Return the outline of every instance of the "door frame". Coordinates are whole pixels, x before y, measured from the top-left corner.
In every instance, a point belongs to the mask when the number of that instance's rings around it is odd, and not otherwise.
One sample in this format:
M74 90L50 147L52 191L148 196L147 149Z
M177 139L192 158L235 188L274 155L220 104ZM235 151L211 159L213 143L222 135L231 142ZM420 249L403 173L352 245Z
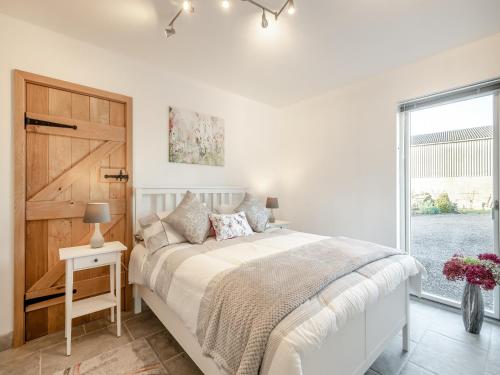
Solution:
M398 147L397 145L398 155L398 197L397 201L398 209L397 231L398 235L398 247L410 254L411 198L410 154L410 143L411 139L410 132L410 110L406 110L398 113L397 121ZM493 200L498 202L500 193L500 109L500 94L497 90L486 95L493 95L493 160ZM499 246L500 238L500 215L498 209L492 209L492 215L494 215L494 246L496 253L500 255L500 250ZM421 296L432 301L448 305L453 307L460 308L461 304L449 299L431 294L422 292ZM494 291L494 313L485 311L486 316L496 319L500 319L500 287L497 286ZM446 103L445 99L442 104Z
M31 83L104 99L115 101L125 105L126 137L126 160L129 171L129 178L125 187L127 221L125 227L125 238L128 249L123 261L127 264L133 242L132 221L133 179L132 135L133 131L132 112L132 98L127 96L48 77L19 70L13 70L14 95L13 106L14 148L14 276L14 315L13 346L17 347L25 343L25 245L26 193L26 135L25 124L26 102L26 84ZM130 309L132 305L131 294L131 288L125 282L125 308Z

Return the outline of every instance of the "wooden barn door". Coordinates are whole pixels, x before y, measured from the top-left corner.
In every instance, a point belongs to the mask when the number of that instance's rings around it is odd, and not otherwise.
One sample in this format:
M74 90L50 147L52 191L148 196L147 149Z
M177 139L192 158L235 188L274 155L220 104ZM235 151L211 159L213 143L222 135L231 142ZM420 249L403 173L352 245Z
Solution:
M93 228L81 220L88 201L109 202L112 218L110 223L102 225L102 231L107 241L119 240L129 247L129 252L122 259L127 265L131 242L131 174L132 170L131 161L131 98L22 72L16 71L16 251L16 266L22 266L16 273L15 345L64 328L64 264L59 259L58 248L88 244ZM77 299L109 291L109 266L96 269L79 271L75 274L73 299ZM109 312L105 311L75 319L74 324L103 317ZM123 292L123 299L128 306L130 294ZM104 177L122 174L129 178ZM24 171L17 168L20 162L24 167ZM123 269L122 278L127 275Z

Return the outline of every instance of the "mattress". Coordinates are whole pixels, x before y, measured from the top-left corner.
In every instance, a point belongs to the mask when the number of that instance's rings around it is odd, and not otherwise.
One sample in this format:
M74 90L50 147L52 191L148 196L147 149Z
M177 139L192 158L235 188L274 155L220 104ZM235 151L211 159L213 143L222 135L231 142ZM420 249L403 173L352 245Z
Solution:
M300 246L323 240L329 237L305 233L275 229L265 233L223 241L210 238L202 245L196 245L185 243L167 246L150 255L142 244L138 244L132 252L129 268L129 282L146 286L157 294L179 318L190 332L196 337L199 309L207 287L212 280L224 272L252 260L290 250ZM417 293L423 268L415 259L404 254L373 262L333 282L315 297L307 301L281 321L272 332L268 342L260 373L265 374L301 374L301 358L310 351L321 346L326 337L339 330L353 314L364 311L367 305L392 292L403 282L409 278ZM379 246L366 242L338 237L343 241L353 246Z

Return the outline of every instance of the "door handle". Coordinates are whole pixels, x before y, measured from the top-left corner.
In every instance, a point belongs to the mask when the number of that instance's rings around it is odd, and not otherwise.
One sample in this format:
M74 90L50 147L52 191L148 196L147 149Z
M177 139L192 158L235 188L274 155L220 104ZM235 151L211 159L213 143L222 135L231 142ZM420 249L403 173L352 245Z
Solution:
M499 209L499 202L498 200L494 200L494 203L491 211L492 213L492 220L496 219L495 218L495 211L498 211Z

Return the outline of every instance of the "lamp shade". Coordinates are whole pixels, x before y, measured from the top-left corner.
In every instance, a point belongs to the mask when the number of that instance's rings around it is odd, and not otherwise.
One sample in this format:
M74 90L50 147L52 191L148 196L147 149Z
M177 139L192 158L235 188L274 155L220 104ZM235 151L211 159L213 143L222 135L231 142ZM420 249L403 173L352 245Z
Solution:
M279 198L273 197L268 197L266 201L266 208L275 209L279 208L278 199Z
M88 203L85 212L83 220L84 223L106 223L111 221L111 217L108 203Z

